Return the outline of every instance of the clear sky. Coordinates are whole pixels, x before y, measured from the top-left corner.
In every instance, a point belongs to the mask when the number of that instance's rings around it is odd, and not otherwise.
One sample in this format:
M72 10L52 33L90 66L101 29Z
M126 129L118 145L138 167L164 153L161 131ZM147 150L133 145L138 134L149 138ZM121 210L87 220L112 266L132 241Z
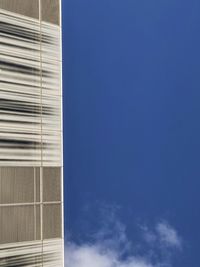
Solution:
M200 0L63 0L63 32L64 126L65 218L66 241L70 254L69 267L169 267L200 267L199 245L200 241L200 110Z

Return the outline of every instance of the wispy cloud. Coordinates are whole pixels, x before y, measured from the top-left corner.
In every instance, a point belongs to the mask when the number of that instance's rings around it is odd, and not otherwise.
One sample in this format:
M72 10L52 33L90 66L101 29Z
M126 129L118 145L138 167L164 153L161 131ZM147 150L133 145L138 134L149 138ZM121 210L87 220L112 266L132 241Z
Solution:
M169 223L165 221L160 221L162 222L158 222L153 229L151 229L145 225L146 226L141 226L141 231L142 229L143 236L146 242L151 245L157 244L158 246L158 243L163 247L173 248L180 249L182 248L182 240L175 229Z
M105 218L103 227L95 235L95 239L87 243L76 244L69 240L66 245L66 254L65 267L172 267L171 260L176 252L180 251L182 246L182 242L175 228L165 221L160 221L152 227L143 226L139 226L139 230L141 231L141 240L136 242L136 243L128 239L126 232L126 227L111 212L110 219ZM139 251L137 247L143 248Z
M162 223L158 223L156 227L156 231L157 231L159 238L163 244L167 245L166 246L178 248L180 249L182 246L181 238L178 235L177 231L166 222L160 222Z

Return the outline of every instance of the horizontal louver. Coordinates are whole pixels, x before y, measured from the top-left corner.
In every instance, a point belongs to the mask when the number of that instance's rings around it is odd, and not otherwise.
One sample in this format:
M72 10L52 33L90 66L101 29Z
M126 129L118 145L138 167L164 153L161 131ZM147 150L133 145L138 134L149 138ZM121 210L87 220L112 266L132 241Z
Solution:
M39 266L48 267L52 266L53 267L58 267L62 266L63 252L62 248L63 244L62 240L55 239L53 240L47 240L42 242L40 241L27 242L17 243L6 245L0 245L0 267L11 267L21 266L34 267Z
M61 100L60 67L60 27L33 19L0 9L0 165L5 166L16 166L20 165L35 166L48 165L53 166L61 166Z

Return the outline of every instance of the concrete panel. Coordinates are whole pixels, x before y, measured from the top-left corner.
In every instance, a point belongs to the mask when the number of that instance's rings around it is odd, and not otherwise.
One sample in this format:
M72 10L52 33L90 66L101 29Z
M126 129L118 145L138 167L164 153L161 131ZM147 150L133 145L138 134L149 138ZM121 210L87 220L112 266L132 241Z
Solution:
M35 179L36 185L35 183L36 189L36 202L40 202L40 168L35 168Z
M57 238L61 238L62 236L62 232L61 221L62 223L61 214L61 205L57 204L47 204L43 206L43 237L44 239Z
M21 206L17 207L0 207L0 244L3 244L16 242L29 241L34 240L34 206Z
M29 203L34 201L34 168L32 167L1 167L0 170L0 204L19 203Z
M41 209L40 205L38 205L34 208L36 209L35 212L36 219L35 217L36 226L35 224L36 229L35 229L36 231L35 236L36 240L40 240L41 238L41 224L40 209Z
M42 5L41 10L42 8L42 20L48 22L59 25L60 23L60 13L59 0L41 0Z
M44 202L57 201L61 201L61 172L60 167L45 167L47 168L43 168L43 200Z
M23 15L38 19L39 19L39 0L0 0L0 8Z

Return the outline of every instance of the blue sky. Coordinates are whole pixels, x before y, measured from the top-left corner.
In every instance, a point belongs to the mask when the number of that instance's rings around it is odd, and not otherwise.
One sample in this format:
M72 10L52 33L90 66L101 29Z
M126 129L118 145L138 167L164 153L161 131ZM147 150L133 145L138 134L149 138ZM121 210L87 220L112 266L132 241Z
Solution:
M74 257L70 263L71 267L76 267L74 258L84 255L84 259L90 257L91 263L79 262L79 267L91 267L93 261L102 260L97 267L113 267L111 258L115 260L115 267L153 267L157 266L186 267L200 267L199 249L200 239L200 210L199 206L200 170L200 126L199 122L200 108L199 100L200 96L200 2L196 0L139 0L63 0L63 50L64 110L65 218L66 244ZM122 244L116 240L117 236L119 240L123 236ZM127 250L120 252L128 244ZM107 255L104 251L111 251Z

